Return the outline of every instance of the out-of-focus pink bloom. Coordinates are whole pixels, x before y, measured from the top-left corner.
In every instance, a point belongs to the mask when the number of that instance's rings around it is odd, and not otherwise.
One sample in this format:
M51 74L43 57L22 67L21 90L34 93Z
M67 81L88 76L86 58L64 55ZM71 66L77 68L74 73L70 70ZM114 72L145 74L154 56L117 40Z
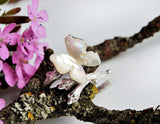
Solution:
M2 110L5 106L5 100L4 99L0 99L0 110ZM2 120L0 120L0 124L4 124Z
M17 43L17 36L19 36L15 33L9 33L15 28L16 24L14 23L10 23L12 24L7 25L1 33L1 28L0 31L0 54L1 52L0 57L3 59L1 60L5 60L9 57L9 53L8 49L5 44L14 45Z
M3 61L0 60L0 71L2 71L3 67ZM0 87L2 85L1 81L0 83Z
M18 80L18 86L21 90L26 84L26 82L27 84L29 80L27 79L33 76L36 70L36 68L28 63L28 60L32 57L27 56L24 54L23 53L20 47L18 45L17 50L17 52L14 52L12 56L12 60L13 64L16 64L16 68L15 68Z
M3 72L5 76L5 79L7 83L10 87L12 87L16 84L17 80L17 77L14 69L10 67L7 63L4 63L3 68Z
M0 110L2 110L5 106L5 100L4 99L0 99Z
M48 21L48 15L46 11L45 10L41 10L39 13L38 10L39 0L32 0L32 2L31 7L29 4L28 9L28 14L31 21L31 27L33 31L37 36L45 38L43 37L46 37L46 32L43 26L40 24L38 23L42 23Z
M3 61L0 60L0 71L2 71L3 67Z
M0 120L0 124L4 124L2 120Z

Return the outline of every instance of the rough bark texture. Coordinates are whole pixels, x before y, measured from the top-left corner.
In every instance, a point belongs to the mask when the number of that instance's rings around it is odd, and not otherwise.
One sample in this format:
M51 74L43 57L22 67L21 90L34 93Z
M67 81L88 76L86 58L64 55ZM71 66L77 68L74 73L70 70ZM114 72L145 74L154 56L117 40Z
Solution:
M34 76L27 85L22 91L18 99L13 102L5 108L0 112L0 116L1 120L3 120L5 124L12 124L24 122L29 123L33 123L37 120L39 120L55 118L62 116L75 116L77 119L82 120L88 122L92 122L96 124L114 124L112 123L119 124L119 123L126 124L131 123L135 124L136 123L141 124L145 123L152 124L158 124L160 121L160 110L147 109L142 111L128 110L121 111L115 110L108 110L104 108L96 106L92 101L95 95L98 91L94 84L88 84L81 94L79 101L71 105L67 105L67 94L72 91L74 87L70 90L69 91L61 90L57 89L59 88L49 89L49 86L43 87L43 83L46 77L45 77L47 72L55 69L53 64L49 61L49 57L52 53L52 50L46 50L45 58L43 62L41 64L38 70ZM59 78L58 74L56 78Z
M129 48L133 47L135 44L140 43L145 39L150 37L154 35L154 33L158 32L160 29L160 16L159 16L153 20L146 26L141 29L140 32L137 33L132 36L128 37L116 37L112 39L108 39L103 42L103 43L96 45L92 47L88 47L88 51L93 51L97 52L100 56L101 60L106 60L113 57L114 56L118 55L120 52L124 51Z
M104 108L96 106L92 101L95 95L98 91L94 84L88 84L84 89L81 94L80 99L75 103L71 105L67 105L67 94L73 90L74 86L69 91L61 90L57 88L49 89L51 82L47 85L43 87L44 80L46 79L46 73L55 69L53 64L49 60L49 56L54 52L51 49L45 50L45 57L39 68L36 73L22 91L18 99L14 101L0 112L0 119L4 121L5 124L12 124L24 122L25 123L33 123L37 120L56 118L62 116L74 116L78 119L87 122L92 122L96 124L160 124L160 109L153 110L153 108L145 109L141 111L131 110L130 109L121 111L115 110L108 110ZM126 38L122 38L118 37L111 40L107 40L103 43L99 45L92 47L88 48L88 50L93 50L98 52L102 60L110 58L127 49L142 41L142 40L151 36L160 29L160 17L158 17L151 22L150 22L148 26L144 27L140 32L130 37ZM86 72L90 72L95 71L96 67L94 68L89 68L85 67ZM59 78L60 75L56 75L55 80Z

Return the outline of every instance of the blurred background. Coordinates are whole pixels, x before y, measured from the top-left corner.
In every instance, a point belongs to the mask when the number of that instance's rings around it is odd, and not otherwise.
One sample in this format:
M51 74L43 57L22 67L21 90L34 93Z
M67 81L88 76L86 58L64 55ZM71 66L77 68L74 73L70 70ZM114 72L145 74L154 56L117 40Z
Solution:
M92 0L40 0L39 10L47 10L49 17L49 21L44 24L47 32L47 38L40 40L47 42L52 49L57 53L67 53L64 42L64 38L69 34L84 39L90 47L91 46L102 42L106 39L109 39L118 36L130 36L134 34L140 30L143 26L147 25L149 21L160 15L160 0ZM98 70L104 71L108 69L111 69L114 75L114 81L112 85L107 89L97 95L93 100L96 105L106 107L104 108L111 109L122 110L130 108L131 109L141 110L145 108L153 107L157 107L160 103L160 99L158 97L160 93L160 75L160 33L156 33L154 37L144 40L143 43L137 45L133 48L128 50L113 58L102 63ZM73 117L59 117L61 118L49 120L39 121L38 120L37 124L62 124L66 123L71 124L91 124L79 121ZM7 4L0 6L1 10L8 10L15 7L21 7L22 9L19 15L27 15L27 7L31 2L31 0L22 0L16 4L8 5ZM8 104L15 99L19 95L20 91L16 88L10 88L0 93L0 97L6 99ZM29 25L25 24L23 27L21 33Z

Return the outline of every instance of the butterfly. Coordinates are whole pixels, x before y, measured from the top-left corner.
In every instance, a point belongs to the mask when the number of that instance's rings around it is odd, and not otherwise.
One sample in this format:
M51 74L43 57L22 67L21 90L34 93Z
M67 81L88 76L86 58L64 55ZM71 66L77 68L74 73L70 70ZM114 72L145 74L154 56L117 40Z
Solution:
M103 77L104 74L96 73L98 74L86 74L82 66L82 65L89 66L96 66L100 64L101 62L101 61L97 53L95 53L92 51L86 51L87 47L87 43L83 40L70 35L65 38L65 43L68 54L53 54L50 56L50 60L54 65L56 69L60 74L64 74L69 73L71 79L64 79L62 80L62 84L60 84L58 88L61 89L68 89L76 82L78 82L78 86L70 93L68 95L68 104L71 104L75 102L79 99L81 92L86 85L90 82L98 79L97 77ZM96 77L94 76L96 75Z

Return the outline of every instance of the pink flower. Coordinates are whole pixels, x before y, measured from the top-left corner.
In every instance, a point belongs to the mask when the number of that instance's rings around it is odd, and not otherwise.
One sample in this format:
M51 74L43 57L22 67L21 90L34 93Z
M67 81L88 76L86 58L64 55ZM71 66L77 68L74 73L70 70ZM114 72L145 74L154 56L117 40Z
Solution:
M5 106L5 100L4 99L0 99L0 110L2 110ZM0 120L0 124L4 124L2 120Z
M2 110L5 106L5 100L4 99L0 99L0 110Z
M14 45L17 43L17 34L15 33L8 34L15 28L16 24L14 23L7 25L1 33L1 28L0 31L0 54L1 52L0 57L3 59L1 60L5 60L9 57L9 53L8 49L5 44Z
M0 71L2 71L3 67L3 61L0 60ZM2 85L1 81L0 83L0 87Z
M32 22L31 23L31 27L33 31L37 36L45 38L43 37L46 37L46 32L43 26L40 24L38 23L42 23L48 21L48 15L46 11L44 10L43 10L39 12L38 13L38 8L39 0L32 0L32 2L31 7L29 4L28 9L28 13L29 17Z
M2 120L0 120L0 124L4 124Z
M48 44L46 43L41 43L39 42L39 38L35 35L31 27L29 27L29 28L25 30L21 37L19 41L21 42L18 42L20 47L21 47L22 50L25 55L29 55L29 53L32 57L34 52L35 53L36 53L37 56L35 62L35 66L37 69L44 58L44 47L48 48Z
M16 84L17 80L17 77L14 69L10 67L7 63L4 63L3 68L3 72L5 76L5 79L7 83L10 87L12 87Z
M23 52L25 55L32 54L33 54L34 50L35 50L35 46L34 42L37 42L39 40L38 37L36 37L31 27L27 28L23 33L22 36L20 36L18 44L21 48Z
M3 67L3 61L0 60L0 71L2 71Z
M21 90L26 84L27 82L28 84L29 79L33 76L36 70L36 68L28 63L28 60L32 57L27 56L24 54L23 53L20 47L18 45L17 50L17 52L14 52L12 56L12 60L13 64L16 64L16 68L15 68L18 80L18 86Z
M37 56L35 62L35 66L38 70L38 68L44 58L44 47L48 48L48 44L46 43L41 42L43 43L38 43L38 41L35 45L35 49L36 47L35 52Z

